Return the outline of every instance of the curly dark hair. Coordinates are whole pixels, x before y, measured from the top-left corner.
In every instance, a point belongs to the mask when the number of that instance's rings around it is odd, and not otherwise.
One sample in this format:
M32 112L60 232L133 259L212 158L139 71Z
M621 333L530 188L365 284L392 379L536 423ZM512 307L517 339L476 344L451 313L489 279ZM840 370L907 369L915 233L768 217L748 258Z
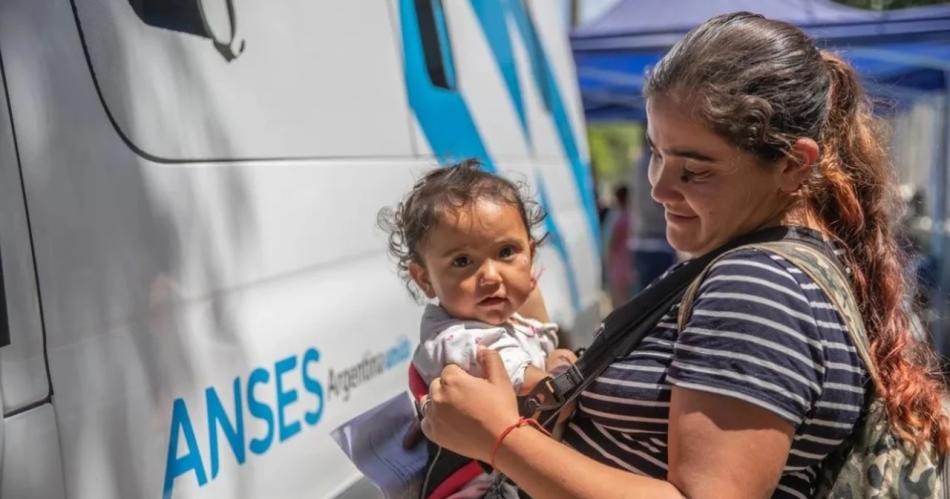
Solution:
M546 233L536 237L535 232L546 217L545 211L527 192L527 186L522 182L516 182L482 170L482 164L476 159L468 159L449 166L432 170L419 179L402 201L395 206L382 208L378 214L378 226L389 234L388 247L390 254L396 259L398 272L412 297L417 300L422 299L409 274L409 265L414 262L422 265L422 247L430 230L436 226L444 214L471 205L479 199L509 204L517 208L530 241L539 246L546 237Z

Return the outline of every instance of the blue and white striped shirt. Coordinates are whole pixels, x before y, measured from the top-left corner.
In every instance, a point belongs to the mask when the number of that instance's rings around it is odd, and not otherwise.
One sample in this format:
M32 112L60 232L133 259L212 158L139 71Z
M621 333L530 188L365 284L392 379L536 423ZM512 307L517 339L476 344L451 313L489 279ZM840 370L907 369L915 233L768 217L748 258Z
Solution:
M703 282L684 330L677 333L677 304L631 354L610 366L580 397L578 408L565 434L565 442L605 464L657 478L666 478L669 405L672 385L739 399L763 408L787 420L796 430L790 453L774 498L811 498L822 459L850 435L864 404L866 375L841 318L819 286L803 272L781 257L757 250L740 250L714 265Z

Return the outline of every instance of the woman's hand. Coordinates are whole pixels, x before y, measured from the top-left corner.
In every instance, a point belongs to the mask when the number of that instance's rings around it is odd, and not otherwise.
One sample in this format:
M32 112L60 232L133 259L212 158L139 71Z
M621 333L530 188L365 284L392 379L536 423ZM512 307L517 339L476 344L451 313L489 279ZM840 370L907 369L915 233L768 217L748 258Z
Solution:
M443 369L441 377L435 379L430 385L429 396L431 400L425 404L424 418L422 422L422 430L430 440L457 453L485 462L490 461L492 448L498 436L509 426L518 420L519 415L515 393L503 363L497 352L481 347L476 355L487 378L483 379L469 375L456 365L448 365Z

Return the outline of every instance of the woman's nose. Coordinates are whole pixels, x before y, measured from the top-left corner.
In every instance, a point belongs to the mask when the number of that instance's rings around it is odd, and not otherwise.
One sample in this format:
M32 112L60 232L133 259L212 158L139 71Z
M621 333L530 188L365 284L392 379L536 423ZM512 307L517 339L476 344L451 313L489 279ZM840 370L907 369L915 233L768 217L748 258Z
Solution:
M651 197L658 203L662 204L679 200L681 196L678 190L679 180L677 175L673 168L661 164L651 168L649 178L651 185Z

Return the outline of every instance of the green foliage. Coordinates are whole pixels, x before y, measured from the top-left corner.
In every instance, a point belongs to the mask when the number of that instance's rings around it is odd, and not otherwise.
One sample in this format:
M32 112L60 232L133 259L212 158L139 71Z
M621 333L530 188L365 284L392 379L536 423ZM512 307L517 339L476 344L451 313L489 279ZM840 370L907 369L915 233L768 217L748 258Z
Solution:
M587 129L591 160L598 183L602 185L627 181L629 169L642 150L642 127L639 123L625 122L613 123L590 123Z

